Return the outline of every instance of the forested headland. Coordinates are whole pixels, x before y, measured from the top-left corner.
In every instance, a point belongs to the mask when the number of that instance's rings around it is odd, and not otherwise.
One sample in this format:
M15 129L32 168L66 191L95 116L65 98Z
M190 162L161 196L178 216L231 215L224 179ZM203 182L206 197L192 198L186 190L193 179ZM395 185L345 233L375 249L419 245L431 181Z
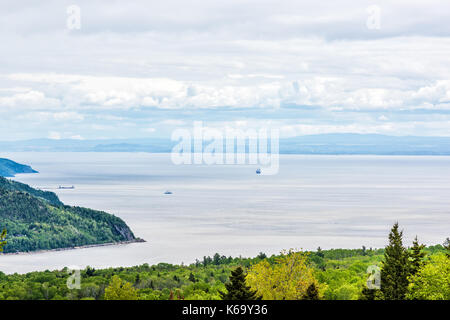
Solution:
M33 169L27 165L20 164L8 159L0 158L0 177L12 177L19 173L36 173L38 172Z
M60 201L55 193L34 189L27 185L0 177L0 231L5 229L7 233L5 237L6 243L3 249L4 253L29 252L39 250L48 250L109 243L115 243L125 241L135 241L136 239L133 233L123 220L113 215L103 212L80 207L67 206Z

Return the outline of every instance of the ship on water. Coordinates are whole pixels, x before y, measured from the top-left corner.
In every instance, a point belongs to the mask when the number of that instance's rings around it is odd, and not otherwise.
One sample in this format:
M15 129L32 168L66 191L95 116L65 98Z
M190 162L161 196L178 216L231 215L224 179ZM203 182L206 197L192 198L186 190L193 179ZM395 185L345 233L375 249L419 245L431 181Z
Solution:
M73 186L59 186L58 189L74 189L76 188L72 185Z
M259 167L256 171L256 174L259 174L257 175L261 174L261 170Z

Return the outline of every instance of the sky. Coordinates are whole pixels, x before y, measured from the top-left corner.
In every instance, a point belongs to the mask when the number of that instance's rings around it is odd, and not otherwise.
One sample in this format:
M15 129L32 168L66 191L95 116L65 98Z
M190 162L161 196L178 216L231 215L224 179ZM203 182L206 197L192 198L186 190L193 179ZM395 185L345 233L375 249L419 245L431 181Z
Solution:
M205 127L246 129L277 128L281 138L323 133L373 133L393 135L450 136L450 1L364 1L344 0L326 1L244 0L86 1L15 1L3 0L0 12L0 140L17 140L38 138L67 139L168 138L175 129L192 128L194 121L202 121Z

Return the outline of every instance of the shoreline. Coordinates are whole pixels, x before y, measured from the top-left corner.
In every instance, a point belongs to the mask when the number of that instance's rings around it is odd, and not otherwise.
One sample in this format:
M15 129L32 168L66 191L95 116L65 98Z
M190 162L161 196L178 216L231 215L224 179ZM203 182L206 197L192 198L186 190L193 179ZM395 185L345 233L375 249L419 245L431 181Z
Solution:
M9 253L0 252L0 256L15 255L26 255L39 254L51 252L66 251L70 250L83 249L97 247L111 246L118 245L124 245L134 243L141 243L146 242L145 240L140 238L137 238L133 240L122 241L118 242L114 242L95 244L86 245L69 247L50 249L22 252L7 252Z

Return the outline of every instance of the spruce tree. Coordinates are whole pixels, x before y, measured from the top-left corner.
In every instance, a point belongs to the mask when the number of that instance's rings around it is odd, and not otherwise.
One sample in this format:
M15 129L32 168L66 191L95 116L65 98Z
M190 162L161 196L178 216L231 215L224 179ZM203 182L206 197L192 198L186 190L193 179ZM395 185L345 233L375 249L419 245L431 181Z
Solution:
M364 284L360 294L359 300L375 300L376 295L376 291L380 291L378 290L370 289L365 285Z
M225 286L227 290L227 293L220 292L221 298L224 300L261 300L261 297L257 296L256 291L251 290L251 287L247 286L245 282L245 276L242 268L238 267L233 271L231 273L230 282L226 283Z
M425 247L425 245L420 245L416 236L413 242L413 246L411 249L410 258L411 256L411 265L410 263L411 268L410 271L411 275L415 275L421 267L422 267L424 258L426 254L423 250Z
M140 284L141 281L140 276L138 273L135 278L135 286Z
M6 229L3 229L3 230L0 235L0 252L4 251L3 250L3 246L6 245L7 241L5 241L5 240L7 233Z
M383 265L381 271L381 290L385 300L403 300L407 291L408 283L408 277L410 273L410 264L408 251L403 245L402 241L403 231L398 231L398 223L395 223L389 235L389 243L385 249Z
M446 251L446 255L449 259L450 257L450 238L447 238L443 245L447 252Z
M382 292L379 291L381 290L374 289L370 289L365 285L364 284L358 299L361 300L383 300L383 296Z
M324 255L323 251L320 247L320 245L317 249L316 255L322 258L324 257Z
M305 294L303 296L302 300L320 300L319 293L318 289L315 283L311 283L308 287Z

